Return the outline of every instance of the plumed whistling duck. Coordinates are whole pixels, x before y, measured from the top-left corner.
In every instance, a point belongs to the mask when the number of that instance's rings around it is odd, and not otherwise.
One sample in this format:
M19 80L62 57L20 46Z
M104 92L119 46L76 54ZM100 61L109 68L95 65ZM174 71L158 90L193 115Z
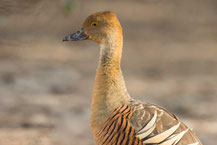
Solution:
M109 11L105 11L103 12L98 12L87 17L83 24L83 26L81 30L66 37L62 40L65 41L90 40L97 42L100 46L100 55L99 64L96 72L94 88L92 96L91 110L90 119L92 131L94 137L97 145L203 145L193 131L186 126L177 116L163 108L147 102L143 102L132 99L128 93L125 84L122 74L120 64L122 52L123 41L122 32L122 28L115 14Z

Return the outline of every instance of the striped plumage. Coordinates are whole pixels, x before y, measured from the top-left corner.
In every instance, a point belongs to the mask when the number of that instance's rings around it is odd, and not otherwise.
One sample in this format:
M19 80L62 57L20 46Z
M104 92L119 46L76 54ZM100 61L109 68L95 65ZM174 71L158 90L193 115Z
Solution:
M115 109L113 113L107 120L97 134L97 144L136 144L142 144L141 140L138 137L134 136L135 133L135 129L130 125L129 120L132 116L132 112L131 108L127 105L121 105L121 106Z
M203 145L192 130L188 128L185 124L174 115L163 108L150 103L133 100L128 93L125 85L120 66L120 62L121 58L123 41L122 34L122 28L115 14L106 10L105 12L99 12L89 16L85 21L81 30L63 39L66 41L84 40L86 39L94 41L99 44L101 49L100 54L99 65L96 73L94 89L92 97L90 121L93 134L96 141L97 145Z

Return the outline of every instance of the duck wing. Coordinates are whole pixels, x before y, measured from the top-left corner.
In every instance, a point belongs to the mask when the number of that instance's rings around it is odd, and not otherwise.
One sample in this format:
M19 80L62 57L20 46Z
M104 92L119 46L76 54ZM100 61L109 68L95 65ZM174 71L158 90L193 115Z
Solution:
M129 120L131 125L135 130L135 136L142 140L143 144L149 144L168 145L202 145L202 144L193 131L186 126L177 116L172 113L169 112L165 109L156 105L150 103L137 101L133 99L130 103L130 107L132 111L132 116Z

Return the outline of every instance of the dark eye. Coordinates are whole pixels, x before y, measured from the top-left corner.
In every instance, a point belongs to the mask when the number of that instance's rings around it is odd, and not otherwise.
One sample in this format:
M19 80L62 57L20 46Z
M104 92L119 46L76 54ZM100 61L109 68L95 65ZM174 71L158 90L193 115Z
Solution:
M96 22L94 22L92 23L91 24L92 27L97 27L98 25L98 23Z

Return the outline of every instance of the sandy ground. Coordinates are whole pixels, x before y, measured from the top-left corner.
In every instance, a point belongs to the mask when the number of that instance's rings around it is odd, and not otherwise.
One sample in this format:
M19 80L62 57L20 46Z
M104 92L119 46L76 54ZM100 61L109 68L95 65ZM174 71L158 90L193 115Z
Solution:
M46 1L29 1L25 3L20 0L13 2L2 0L0 6L0 128L0 145L94 145L89 123L89 118L91 95L99 53L99 49L96 43L88 41L69 43L62 43L62 37L79 29L86 16L94 12L102 10L111 10L117 13L123 27L124 39L124 50L122 62L122 67L129 92L136 99L147 101L160 105L177 114L185 123L196 131L199 137L205 145L214 145L217 141L217 43L217 21L216 17L217 9L216 0L166 0L162 1L154 0L130 0L110 1L100 0L80 1L76 0Z

